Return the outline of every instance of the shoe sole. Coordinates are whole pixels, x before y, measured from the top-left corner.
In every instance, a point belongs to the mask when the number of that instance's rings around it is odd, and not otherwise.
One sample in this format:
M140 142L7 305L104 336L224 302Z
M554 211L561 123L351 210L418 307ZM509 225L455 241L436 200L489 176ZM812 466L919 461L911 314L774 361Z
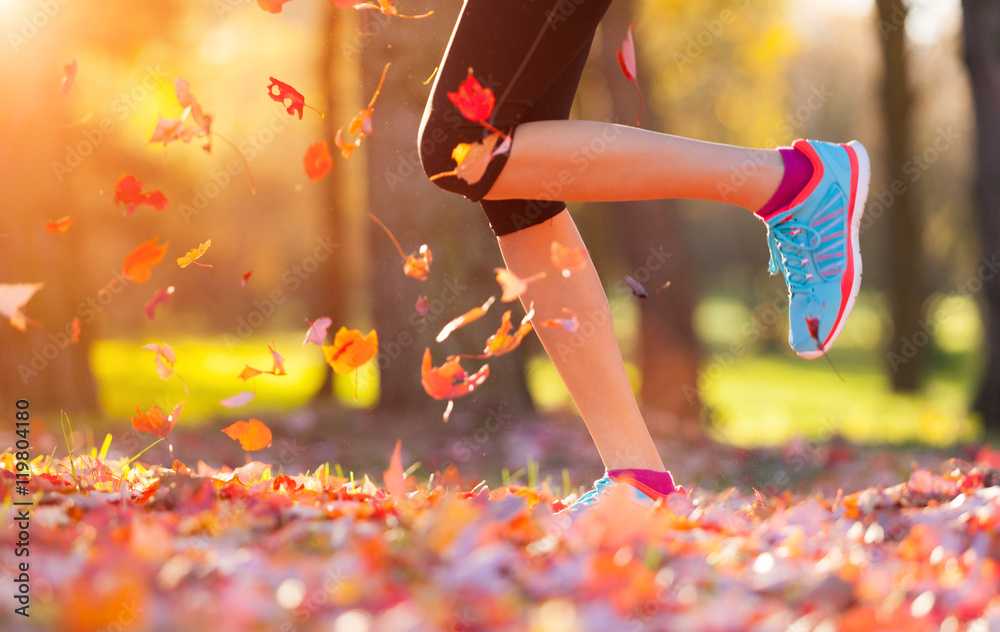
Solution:
M860 289L862 273L862 263L860 251L860 227L870 186L870 159L865 147L858 140L841 145L847 152L852 164L852 171L856 166L858 177L857 183L853 183L853 193L849 210L851 221L851 260L854 272L847 301L839 316L834 328L823 344L823 350L797 353L801 357L808 359L815 359L825 354L839 336L853 308Z

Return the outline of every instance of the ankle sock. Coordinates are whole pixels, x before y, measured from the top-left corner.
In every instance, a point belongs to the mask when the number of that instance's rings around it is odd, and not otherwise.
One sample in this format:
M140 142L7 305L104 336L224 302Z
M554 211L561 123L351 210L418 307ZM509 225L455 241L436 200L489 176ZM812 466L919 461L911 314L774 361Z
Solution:
M618 469L607 471L608 476L617 483L626 483L649 495L653 500L675 492L677 489L670 473L643 469Z
M808 156L797 149L789 147L778 148L784 163L784 173L781 181L776 191L770 199L756 214L766 221L778 211L788 206L809 182L813 175L814 168Z

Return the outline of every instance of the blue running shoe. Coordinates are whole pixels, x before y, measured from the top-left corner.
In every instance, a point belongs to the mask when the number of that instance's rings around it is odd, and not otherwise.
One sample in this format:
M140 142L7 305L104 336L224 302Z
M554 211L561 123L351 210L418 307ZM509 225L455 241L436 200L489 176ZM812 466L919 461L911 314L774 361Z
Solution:
M631 501L646 509L651 509L658 499L665 496L650 488L642 489L642 484L630 479L618 481L613 480L606 472L603 477L594 482L594 488L581 496L563 511L573 513L585 508L598 504L604 495L608 494L611 489L622 486L628 490ZM686 493L683 487L675 487L675 492Z
M792 146L810 158L814 170L812 178L802 191L786 208L778 210L766 220L771 274L782 273L789 290L790 346L803 358L812 359L823 355L837 339L852 309L860 287L862 268L859 243L859 228L870 183L870 162L866 149L858 141L842 144L797 140Z

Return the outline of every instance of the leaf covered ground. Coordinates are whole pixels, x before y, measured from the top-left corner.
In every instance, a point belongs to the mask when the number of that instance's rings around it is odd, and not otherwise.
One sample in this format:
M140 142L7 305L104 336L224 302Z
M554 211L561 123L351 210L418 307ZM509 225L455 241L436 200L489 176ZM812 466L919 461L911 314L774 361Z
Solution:
M968 461L940 458L930 467L904 464L908 453L822 445L821 469L854 486L832 494L822 481L799 493L740 486L714 490L693 484L688 497L677 495L648 512L617 495L578 515L559 513L567 501L547 483L494 485L463 478L453 466L431 477L403 474L409 459L383 454L380 471L341 477L327 465L291 476L260 460L234 468L215 463L156 465L101 455L35 459L31 480L31 617L28 623L5 606L0 621L3 630L281 630L388 631L841 630L997 630L1000 616L1000 455L988 448L976 449ZM699 449L698 461L764 464L768 456L709 446ZM2 592L12 595L16 531L5 517ZM13 515L15 458L9 451L1 457L6 515ZM867 486L907 467L896 484ZM780 462L790 472L796 464L786 446Z

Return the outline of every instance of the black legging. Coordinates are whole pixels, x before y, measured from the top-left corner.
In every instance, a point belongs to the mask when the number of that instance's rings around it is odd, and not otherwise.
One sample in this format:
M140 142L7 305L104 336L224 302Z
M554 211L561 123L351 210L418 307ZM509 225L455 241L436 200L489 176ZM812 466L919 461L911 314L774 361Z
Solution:
M500 130L515 132L518 124L531 121L567 119L596 29L612 0L466 0L441 64L422 121L418 141L423 170L429 176L453 170L452 150L460 143L472 143L489 135L480 124L466 120L447 97L447 92L455 92L466 78L470 68L481 83L494 91L497 102L490 123ZM483 200L505 165L507 155L493 157L480 181L471 186L453 175L434 180L442 188L480 202L496 235L504 235L542 222L558 214L566 205L558 200Z

